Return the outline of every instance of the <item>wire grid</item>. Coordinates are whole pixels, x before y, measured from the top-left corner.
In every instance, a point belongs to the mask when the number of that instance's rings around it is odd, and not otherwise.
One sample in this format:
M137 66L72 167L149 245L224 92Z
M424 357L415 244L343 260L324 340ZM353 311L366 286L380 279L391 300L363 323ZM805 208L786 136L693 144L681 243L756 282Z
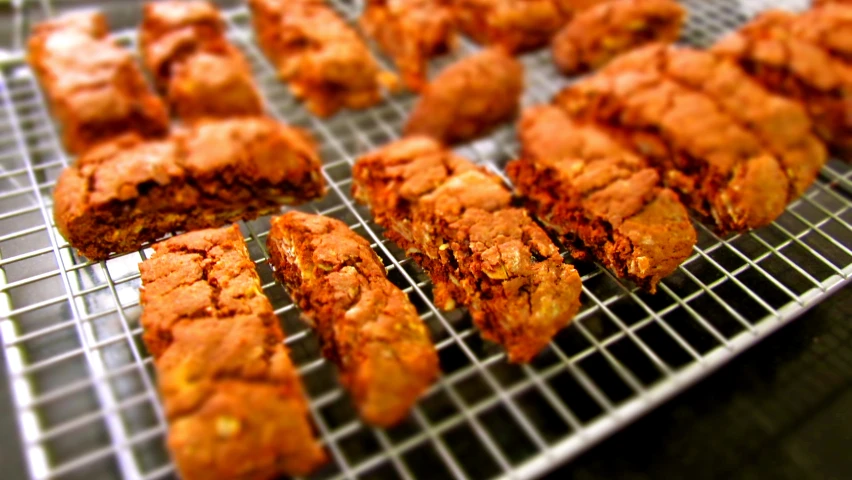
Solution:
M267 267L265 245L268 217L241 224L266 292L278 313L310 399L312 417L332 460L315 478L528 478L574 456L706 374L843 285L852 273L852 168L832 160L805 195L793 203L771 227L722 239L698 223L699 240L693 255L652 296L623 283L597 265L576 263L584 283L581 313L531 365L509 365L499 347L482 341L464 310L442 312L433 306L430 280L398 247L386 241L365 207L355 204L350 195L352 163L358 155L396 139L415 97L408 95L388 97L380 106L322 121L308 114L279 81L251 38L248 13L239 5L225 12L233 42L248 56L273 116L312 130L320 146L330 193L302 210L340 218L368 240L387 266L390 279L408 293L438 346L443 375L400 426L385 430L364 426L336 380L334 367L321 358L316 335L298 320L299 313ZM141 342L138 262L147 257L148 249L94 264L76 255L53 226L51 192L59 172L68 163L35 80L17 50L3 56L0 100L0 332L31 478L164 478L176 476L163 444L166 429L151 362ZM686 41L703 46L762 7L759 3L693 0ZM524 56L528 86L525 104L543 102L567 82L552 68L547 51ZM517 149L511 127L458 150L499 174ZM60 2L20 5L15 20L18 28L62 8ZM333 5L352 21L360 6L339 0ZM122 31L116 36L133 49L134 32ZM137 20L139 3L121 7ZM477 49L464 41L458 57ZM453 59L436 61L436 70Z

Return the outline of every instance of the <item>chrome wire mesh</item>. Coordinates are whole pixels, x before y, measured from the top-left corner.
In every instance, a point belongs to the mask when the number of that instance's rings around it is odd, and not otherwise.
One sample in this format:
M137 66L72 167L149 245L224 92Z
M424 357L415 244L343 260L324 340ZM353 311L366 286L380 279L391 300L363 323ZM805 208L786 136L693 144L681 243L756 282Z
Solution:
M311 130L320 145L329 194L302 209L341 219L368 239L387 266L390 279L407 292L430 329L440 354L443 376L401 425L384 431L363 426L336 380L334 367L320 357L316 335L298 320L299 313L266 264L267 217L241 225L269 296L279 315L310 398L314 422L333 460L315 478L527 478L565 461L689 385L848 282L852 269L852 168L834 159L824 168L817 182L770 227L722 239L698 223L699 240L692 256L652 296L623 283L597 265L576 263L584 282L581 313L536 360L525 366L509 365L499 348L482 341L464 310L442 312L433 306L429 278L394 245L384 240L367 209L354 203L350 195L352 163L358 155L396 138L415 97L409 95L389 96L381 105L361 112L346 112L324 122L310 115L289 94L253 42L245 8L227 1L227 17L232 39L249 58L273 116ZM166 429L151 362L140 340L137 264L149 250L92 263L76 255L53 226L51 193L60 170L69 163L31 72L23 61L20 37L0 58L0 331L27 463L31 478L164 478L176 475L162 444ZM690 0L691 17L684 41L703 46L774 1ZM544 101L567 82L552 68L547 51L523 56L527 72L526 105ZM517 149L513 129L508 126L487 139L459 148L460 153L500 173ZM19 34L33 22L82 2L17 2L8 19ZM103 2L113 25L131 27L138 21L140 2ZM361 9L355 1L335 0L334 6L351 21ZM134 32L124 29L115 35L133 49ZM465 41L456 58L476 49ZM784 6L803 9L805 2L787 1ZM436 69L453 59L434 61Z

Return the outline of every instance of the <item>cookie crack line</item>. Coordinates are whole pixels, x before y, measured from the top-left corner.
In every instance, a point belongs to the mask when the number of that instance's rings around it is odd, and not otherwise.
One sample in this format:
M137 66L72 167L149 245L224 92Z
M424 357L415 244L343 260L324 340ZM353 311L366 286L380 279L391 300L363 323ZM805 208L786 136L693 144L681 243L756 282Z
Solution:
M322 340L323 354L338 366L343 386L350 392L362 418L368 423L379 426L391 426L402 420L416 400L431 385L438 373L438 358L427 329L406 295L386 278L386 270L368 242L337 219L291 211L272 219L267 245L276 278L282 282L303 311Z

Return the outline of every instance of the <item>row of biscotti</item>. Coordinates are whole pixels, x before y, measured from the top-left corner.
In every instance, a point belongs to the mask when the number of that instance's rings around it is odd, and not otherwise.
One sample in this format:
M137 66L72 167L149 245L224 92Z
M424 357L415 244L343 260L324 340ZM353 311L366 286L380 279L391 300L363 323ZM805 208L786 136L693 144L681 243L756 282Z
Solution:
M310 430L305 399L274 314L263 292L237 226L222 229L191 232L154 244L154 255L141 264L144 341L154 361L169 423L167 444L183 478L271 478L281 474L306 474L325 460ZM399 141L359 159L354 170L356 198L369 204L389 237L406 250L433 277L435 305L452 310L458 302L468 307L483 336L503 345L511 362L530 362L573 317L579 308L581 281L573 267L565 263L546 233L521 209L511 207L511 194L499 178L423 136ZM426 328L406 295L386 278L385 268L368 243L338 220L295 212L272 218L267 247L274 271L320 336L324 355L338 366L343 386L348 389L364 421L386 427L400 421L438 374L438 359Z
M168 133L168 118L166 106L149 88L131 53L106 36L108 31L104 14L90 11L69 14L37 25L29 41L28 58L42 85L52 111L62 126L65 146L72 154L81 154L98 144L132 132L144 138L160 138ZM164 90L173 111L187 124L201 119L263 114L262 103L247 64L239 52L225 39L223 20L213 6L204 1L180 2L170 1L145 5L140 40L142 56L160 89Z
M107 37L106 21L99 13L72 14L37 25L29 44L29 59L44 86L53 110L65 128L65 143L69 150L76 154L107 138L131 130L149 137L161 136L168 129L164 105L149 89L130 54ZM297 97L304 98L310 111L325 117L344 107L363 108L379 102L381 86L394 84L389 74L382 72L357 33L322 0L251 0L254 22L259 44ZM140 34L142 57L177 114L188 123L203 117L262 113L262 103L243 55L226 40L224 22L217 10L206 0L171 1L146 4ZM396 60L410 87L420 90L425 82L425 61L452 48L456 22L467 33L477 38L468 20L488 18L488 40L511 52L530 42L500 39L537 35L543 19L558 8L551 0L528 2L507 1L457 2L451 9L441 1L411 0L396 3L370 2L360 24ZM557 63L567 69L568 62L594 66L623 49L655 39L674 40L684 12L669 0L612 0L582 12L553 45ZM596 28L601 31L592 42L583 32ZM568 9L572 14L585 6L579 4ZM84 56L75 55L81 48L92 54Z
M657 282L690 255L696 236L687 217L684 205L720 232L738 232L768 225L782 213L786 205L808 189L828 157L825 146L820 142L803 106L767 91L730 60L718 55L691 49L652 45L618 57L600 72L571 85L558 94L551 105L526 112L520 126L521 158L506 169L531 210L581 256L592 253L603 265L653 291Z
M144 87L143 77L128 54L104 36L106 28L103 15L92 12L77 13L41 24L31 40L30 57L66 133L66 144L78 156L76 164L65 169L56 183L54 216L58 227L70 244L91 260L102 260L112 253L126 253L173 231L211 227L276 211L281 204L300 203L323 195L324 189L319 160L311 141L301 132L261 117L262 103L246 62L225 38L222 18L210 4L202 1L180 2L169 1L145 5L140 45L145 62L167 94L171 107L190 126L162 139L165 132L152 127L162 119L139 115L139 109L152 104L165 111L159 99ZM78 40L91 47L92 57L75 55L71 48ZM132 92L127 85L140 87Z
M553 33L547 26L549 21L561 25L560 16L553 14L558 2L545 0L529 2L495 1L465 1L454 4L469 20L460 24L480 33L473 37L496 46L461 60L442 71L429 84L417 83L423 95L411 115L405 129L406 134L424 134L450 144L476 138L487 133L495 127L515 117L523 87L523 67L511 57L511 52L539 46ZM601 66L620 53L654 41L671 42L677 39L685 14L684 8L670 0L607 0L572 4L565 15L572 20L553 38L553 54L556 64L567 74ZM404 75L407 69L422 73L427 52L440 52L447 41L437 42L437 38L447 38L451 29L438 27L443 17L430 11L438 8L449 9L438 2L411 0L388 5L382 2L369 3L362 21L390 54L396 58ZM474 19L482 24L480 30L472 29Z
M266 479L307 474L323 463L326 458L311 429L306 399L296 370L291 361L278 320L263 291L239 229L234 227L194 231L155 244L153 256L140 264L143 338L154 363L169 425L167 443L180 475L187 479ZM438 374L438 358L426 328L407 296L387 279L381 262L366 241L338 220L295 212L273 218L267 245L272 265L320 336L324 355L338 366L343 386L348 389L363 419L372 424L386 427L400 421Z
M852 48L841 32L850 19L850 7L830 6L797 15L770 11L708 51L652 45L621 56L599 73L573 84L558 95L553 107L530 110L521 122L522 157L508 171L530 208L582 258L590 254L617 273L652 291L661 278L672 272L690 254L696 235L688 219L684 204L721 232L742 231L767 225L780 215L786 205L809 188L828 156L820 138L842 154L849 141L848 61ZM406 132L427 134L448 143L472 137L514 116L520 102L512 85L521 83L520 66L504 53L487 51L450 67L427 88L413 115ZM485 72L502 82L481 82ZM486 113L465 115L480 105ZM480 129L471 133L468 122ZM440 115L450 109L452 116Z
M28 59L39 79L54 114L62 125L66 147L71 153L80 154L97 144L131 132L146 138L160 138L168 132L167 108L148 86L131 53L109 38L105 17L100 13L87 11L68 14L36 25L29 40ZM139 38L142 57L157 85L166 95L173 111L187 124L201 119L263 114L262 99L253 81L250 68L244 57L226 38L224 20L214 6L206 0L156 2L145 5ZM307 99L308 108L318 115L328 115L343 107L366 107L380 100L379 81L382 76L375 61L357 34L321 0L277 1L252 1L259 42L298 97Z
M710 49L714 53L734 60L753 78L771 92L796 101L805 107L814 125L814 130L836 155L848 160L852 151L852 124L850 120L852 81L852 45L846 32L852 27L852 3L842 0L815 1L813 8L799 14L778 10L769 10L761 13L745 26L721 39ZM674 12L652 1L615 1L601 4L584 12L571 23L577 28L567 28L553 39L553 54L556 64L566 73L575 73L586 68L598 68L613 58L613 53L625 52L629 45L637 45L655 40L674 41L677 36L677 21L665 22L665 18L674 19ZM648 26L657 33L641 40L640 26ZM636 24L637 30L625 27ZM639 37L630 37L635 32Z
M685 10L672 0L401 0L397 1L369 0L360 20L366 34L376 40L382 50L393 58L408 87L420 91L426 84L426 62L431 58L452 49L456 42L455 34L457 29L477 42L485 45L499 47L510 54L540 48L552 41L552 52L557 65L567 73L574 73L598 66L618 53L654 40L670 42L676 40L685 17Z
M769 10L740 30L722 39L711 49L714 53L734 60L753 78L772 93L794 100L805 106L818 136L840 157L849 158L852 147L852 123L848 112L852 109L849 93L852 88L852 46L844 36L852 23L852 7L841 4L831 4L799 14ZM513 117L516 112L514 97L522 88L522 74L520 64L511 62L506 54L491 53L483 56L481 60L465 59L448 68L425 87L422 99L409 121L406 132L428 134L449 143L472 139ZM614 0L580 12L553 41L554 61L568 74L604 65L617 54L654 40L671 41L676 38L682 16L677 14L679 7L668 8L653 1Z
M418 92L426 87L426 65L429 59L452 50L455 46L457 29L479 42L514 53L544 46L564 24L564 28L554 40L553 51L558 65L569 73L598 65L620 52L651 41L675 41L686 12L672 0L403 0L397 1L369 0L359 22L365 34L376 41L381 49L393 58L406 86ZM379 102L381 85L392 86L396 83L389 74L382 72L357 34L322 0L251 0L255 30L261 46L295 94L306 99L309 110L324 117L343 107L360 108Z

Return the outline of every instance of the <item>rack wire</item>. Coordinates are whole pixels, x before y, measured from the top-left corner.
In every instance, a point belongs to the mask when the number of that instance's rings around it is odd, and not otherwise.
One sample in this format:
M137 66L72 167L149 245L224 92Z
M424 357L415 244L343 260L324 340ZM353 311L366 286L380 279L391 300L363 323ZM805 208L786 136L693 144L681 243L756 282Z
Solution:
M852 272L852 167L832 159L814 185L770 227L723 239L696 222L699 238L692 256L650 296L596 265L576 263L584 283L581 313L531 365L509 365L499 347L482 341L464 310L442 312L433 305L429 278L394 245L386 241L365 207L355 204L350 194L352 163L357 156L396 138L415 97L408 95L388 96L381 105L361 112L346 112L324 122L310 115L295 101L254 44L245 7L228 2L226 13L231 38L249 58L272 115L312 131L320 145L329 194L303 209L341 219L367 239L388 267L389 278L409 294L438 346L443 375L400 426L385 430L363 426L336 379L333 366L321 358L316 335L298 320L298 312L266 263L267 217L241 224L268 295L275 307L311 401L313 419L332 460L315 478L529 478L569 459L704 376L847 283ZM165 424L151 361L140 340L137 263L148 256L148 249L94 264L75 254L53 225L51 192L58 174L70 161L63 151L43 99L20 49L28 24L82 2L15 2L6 20L16 34L10 49L0 54L0 334L30 478L168 478L176 475L163 444ZM684 40L703 46L774 1L689 0L690 19ZM523 56L527 74L526 105L542 102L568 82L553 69L547 51ZM499 174L517 149L512 127L458 150ZM103 2L113 26L131 27L138 21L141 2ZM333 5L351 21L361 9L356 1L334 0ZM134 49L134 31L121 30L115 36ZM478 48L464 41L455 58ZM799 10L807 5L791 0L783 6ZM451 61L452 57L435 62L434 70Z

